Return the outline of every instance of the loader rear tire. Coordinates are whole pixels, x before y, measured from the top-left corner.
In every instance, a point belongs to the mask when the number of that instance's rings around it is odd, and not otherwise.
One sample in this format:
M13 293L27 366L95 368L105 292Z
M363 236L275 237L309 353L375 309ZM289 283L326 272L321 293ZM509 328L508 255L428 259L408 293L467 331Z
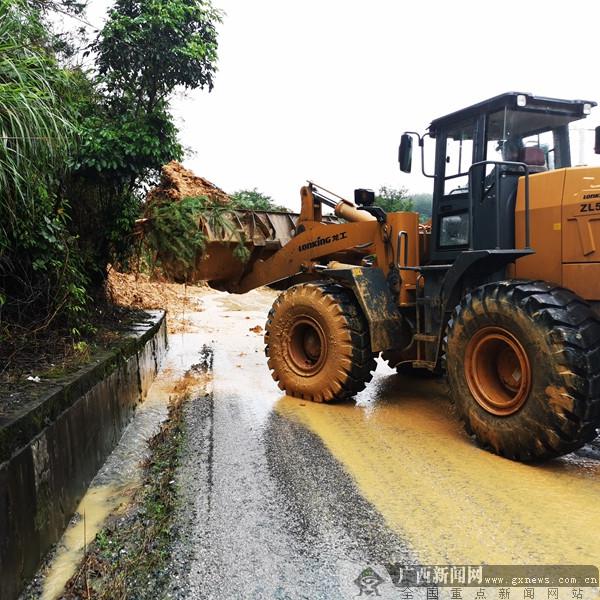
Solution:
M278 383L279 387L289 395L317 402L328 402L348 399L363 389L377 366L371 348L367 322L351 292L337 285L328 283L309 283L292 286L277 298L269 314L265 329L265 350L273 377Z
M446 366L451 396L468 433L474 435L481 444L510 459L525 461L541 461L574 451L595 438L600 421L600 322L586 302L569 290L541 281L507 281L482 286L467 294L456 308L449 323L445 345Z

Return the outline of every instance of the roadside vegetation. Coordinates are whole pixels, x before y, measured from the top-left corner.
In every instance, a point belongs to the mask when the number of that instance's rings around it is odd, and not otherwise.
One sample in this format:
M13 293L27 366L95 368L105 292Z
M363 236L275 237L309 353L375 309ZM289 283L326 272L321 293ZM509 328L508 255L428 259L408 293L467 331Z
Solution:
M59 332L71 348L95 333L95 323L106 305L104 285L107 265L128 266L133 251L132 234L148 186L157 180L161 165L183 156L169 103L175 89L212 89L217 59L217 26L221 17L208 0L155 0L141 3L134 0L116 0L103 28L90 39L84 26L63 34L51 26L57 14L66 15L75 23L84 22L84 4L70 0L53 0L41 3L31 0L0 0L0 374L23 354L35 352L35 346L48 347L48 334Z
M148 441L150 455L144 466L144 474L142 483L127 506L118 510L98 533L88 547L76 573L66 585L62 599L127 600L137 598L163 598L161 591L168 582L170 574L168 568L174 534L176 508L178 504L177 488L174 484L179 456L185 436L183 406L190 398L189 390L183 389L174 395L169 406L169 415L158 433ZM181 381L192 385L195 377L191 376Z
M407 188L395 188L387 186L381 186L376 194L375 205L380 207L387 212L400 211L414 211L419 213L421 222L426 222L431 218L432 210L432 195L425 193L410 193Z
M235 208L256 210L263 211L267 211L290 212L288 208L284 206L276 204L274 200L269 196L260 192L255 188L251 189L245 189L234 192L231 196L233 204Z

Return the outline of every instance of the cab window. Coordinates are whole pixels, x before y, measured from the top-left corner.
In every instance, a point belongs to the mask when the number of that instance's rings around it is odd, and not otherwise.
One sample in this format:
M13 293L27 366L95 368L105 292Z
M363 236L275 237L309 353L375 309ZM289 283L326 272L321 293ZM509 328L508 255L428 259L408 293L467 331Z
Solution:
M473 122L464 122L453 127L447 134L446 154L445 179L444 194L463 193L468 193L468 175L469 169L473 163L473 140L475 127Z
M530 172L537 172L570 166L570 154L568 150L569 139L568 132L568 116L548 114L540 111L517 110L505 109L489 114L487 120L486 151L486 161L508 161L526 163L530 168ZM487 172L492 168L488 165Z

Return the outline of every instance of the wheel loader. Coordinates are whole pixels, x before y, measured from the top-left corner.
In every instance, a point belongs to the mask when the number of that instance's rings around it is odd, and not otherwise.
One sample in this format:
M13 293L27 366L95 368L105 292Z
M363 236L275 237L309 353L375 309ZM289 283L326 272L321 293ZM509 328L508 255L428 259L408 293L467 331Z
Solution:
M569 453L595 438L600 421L600 247L600 167L572 166L570 125L588 115L595 102L545 98L517 92L504 94L432 121L424 136L410 131L401 136L399 159L401 171L410 172L414 138L421 150L423 175L433 178L432 220L422 225L416 212L385 212L376 206L371 190L356 190L354 204L311 182L301 189L301 213L293 218L289 239L275 248L266 241L250 246L250 260L235 272L203 273L215 287L238 293L281 280L289 286L276 300L266 322L265 341L269 367L280 388L293 396L323 403L351 398L371 380L378 353L396 369L445 373L457 413L479 444L507 458L534 462ZM435 152L434 173L425 170L425 148ZM324 222L324 207L331 207L338 219ZM596 130L596 153L600 152L600 132ZM251 242L256 226L245 233Z

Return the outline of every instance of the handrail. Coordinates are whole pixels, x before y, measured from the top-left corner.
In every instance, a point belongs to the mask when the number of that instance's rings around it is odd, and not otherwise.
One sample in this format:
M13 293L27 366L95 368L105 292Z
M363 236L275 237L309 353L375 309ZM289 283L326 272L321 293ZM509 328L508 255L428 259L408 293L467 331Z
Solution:
M398 269L402 269L408 266L408 232L403 230L398 233L397 239L396 250L396 266ZM403 265L400 260L401 256L401 241L404 240L404 253L403 260L404 258Z
M473 210L474 200L472 186L472 175L471 171L476 167L491 165L495 165L495 180L494 184L496 188L496 248L500 249L500 201L501 171L500 166L510 167L524 173L525 179L525 248L530 249L530 218L529 211L530 207L529 198L529 167L526 163L509 161L486 161L477 162L472 164L468 171L469 181L469 249L473 250L474 229Z

